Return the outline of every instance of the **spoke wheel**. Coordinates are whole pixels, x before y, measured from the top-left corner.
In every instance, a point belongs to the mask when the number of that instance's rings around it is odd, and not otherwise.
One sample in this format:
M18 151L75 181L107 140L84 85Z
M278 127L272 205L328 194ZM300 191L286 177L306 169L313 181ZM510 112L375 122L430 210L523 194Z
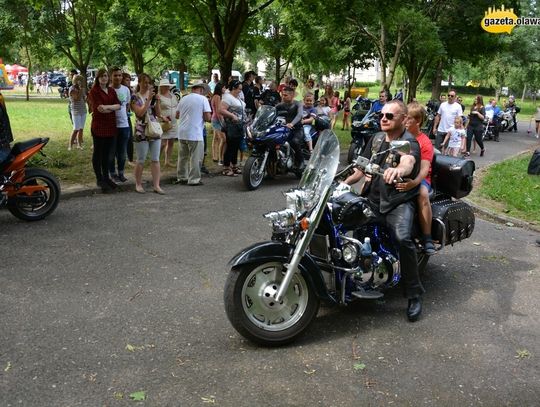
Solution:
M9 211L15 216L22 220L31 221L41 220L51 214L56 208L58 204L60 196L60 187L58 182L54 176L48 172L41 169L30 168L25 170L25 177L21 186L38 186L43 188L30 194L17 192L9 197L8 206Z
M256 157L251 156L247 160L243 170L243 181L246 187L250 190L254 190L258 188L261 184L263 180L265 173L264 168L261 172L261 166L263 162L263 157Z
M237 271L231 271L227 280L224 299L227 315L232 324L239 333L248 339L267 346L276 346L291 342L303 332L315 318L319 305L319 300L312 289L300 273L295 274L284 297L281 302L277 302L274 297L278 290L286 269L281 262L270 262L253 266L248 264Z

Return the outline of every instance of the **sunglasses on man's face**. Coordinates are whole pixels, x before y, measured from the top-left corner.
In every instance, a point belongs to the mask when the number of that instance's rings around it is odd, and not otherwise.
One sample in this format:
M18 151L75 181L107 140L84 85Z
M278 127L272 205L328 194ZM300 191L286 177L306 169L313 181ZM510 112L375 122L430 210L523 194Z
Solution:
M398 116L400 116L390 112L387 113L379 113L379 120L383 120L381 119L386 118L388 120L392 120Z
M447 96L450 98L453 98L457 95L448 94Z

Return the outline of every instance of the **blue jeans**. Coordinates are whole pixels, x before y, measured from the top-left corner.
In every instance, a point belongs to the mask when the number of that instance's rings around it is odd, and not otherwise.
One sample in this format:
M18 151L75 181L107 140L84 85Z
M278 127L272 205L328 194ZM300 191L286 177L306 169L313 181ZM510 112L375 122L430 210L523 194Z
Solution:
M117 162L118 174L119 176L124 174L127 152L127 147L130 134L130 127L124 128L117 128L118 134L116 139L115 150L114 154L109 166L109 172L111 175L116 173L115 168L115 157Z

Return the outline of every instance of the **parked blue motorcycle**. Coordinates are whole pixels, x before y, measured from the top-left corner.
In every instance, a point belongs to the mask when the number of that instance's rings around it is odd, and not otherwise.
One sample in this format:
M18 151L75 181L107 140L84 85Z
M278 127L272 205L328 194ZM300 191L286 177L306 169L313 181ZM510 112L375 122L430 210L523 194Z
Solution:
M254 190L260 187L265 177L271 178L293 172L298 179L302 176L303 169L295 166L295 160L294 151L290 144L292 132L286 125L285 118L278 112L274 106L263 105L258 110L251 126L247 130L249 141L253 148L243 168L243 181L248 190ZM313 143L316 144L318 136L318 127L326 125L319 123L316 118L313 128ZM306 149L302 149L304 159L309 161L309 153Z
M240 251L229 263L230 268L224 290L224 303L227 316L234 328L247 339L266 346L277 346L291 342L304 332L316 317L321 301L331 304L347 305L356 299L380 299L386 290L398 284L401 274L399 250L388 231L373 215L365 199L340 182L357 166L366 174L381 174L382 170L370 160L361 157L338 173L340 150L336 135L328 130L323 132L298 186L285 194L287 201L286 209L265 214L272 224L272 240L254 244ZM471 192L474 167L473 161L438 155L433 166L432 179L435 192L432 199L433 221L432 235L439 249L472 236L475 220L471 207L458 199ZM389 150L396 154L409 152L410 144L406 141L391 141ZM420 239L416 239L419 271L423 272L430 258L421 251Z

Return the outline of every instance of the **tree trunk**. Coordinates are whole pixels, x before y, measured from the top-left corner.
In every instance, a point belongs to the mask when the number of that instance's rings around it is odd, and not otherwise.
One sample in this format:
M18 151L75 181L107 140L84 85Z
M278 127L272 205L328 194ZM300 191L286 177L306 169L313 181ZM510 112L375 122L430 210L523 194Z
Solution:
M276 85L279 85L281 78L281 60L280 56L276 56L274 57L275 61L275 77Z
M441 85L442 75L443 65L443 61L442 59L437 63L436 73L432 83L432 87L431 100L439 100L439 96L441 92Z
M26 55L28 62L28 71L26 87L26 101L29 101L29 88L31 79L31 75L32 65L30 54L28 49L28 45L26 42L24 47Z
M184 74L187 70L186 62L183 60L180 61L179 70L179 76L180 90L186 90L185 87L184 83L185 81Z
M523 103L525 99L527 87L527 84L525 84L523 90L522 96L521 99L521 103Z

